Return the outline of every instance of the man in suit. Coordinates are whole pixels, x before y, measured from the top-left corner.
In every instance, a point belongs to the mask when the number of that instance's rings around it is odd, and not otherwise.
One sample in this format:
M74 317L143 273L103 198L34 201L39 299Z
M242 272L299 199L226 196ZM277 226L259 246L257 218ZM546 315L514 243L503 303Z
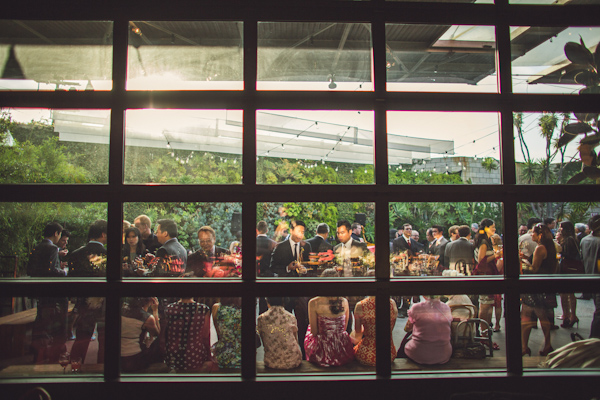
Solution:
M305 241L311 246L312 252L318 253L325 252L333 249L333 247L330 243L326 242L330 231L329 226L325 223L320 223L317 227L316 231L316 235L312 238Z
M451 242L456 240L460 237L458 231L459 226L457 225L452 225L448 230L448 232L450 239L449 241Z
M107 252L105 246L107 242L107 221L103 220L97 220L89 227L88 234L88 243L71 253L68 264L69 268L68 277L101 277L106 276L106 256Z
M352 233L351 231L351 233L352 239L358 242L364 242L364 240L362 237L362 232L363 228L361 224L357 222L354 222L351 226Z
M473 246L469 240L471 231L468 225L459 226L457 231L459 236L459 238L446 244L444 255L444 261L443 265L447 266L450 269L456 269L456 263L461 260L465 263L474 266L474 251Z
M186 269L187 261L187 252L183 246L177 241L178 231L177 225L173 220L167 219L162 219L157 222L157 227L156 236L161 246L156 253L156 258L151 262L156 265L154 275L157 276L179 276Z
M339 244L334 247L334 252L339 259L343 268L342 275L346 277L352 277L353 275L351 258L363 258L368 251L366 243L362 243L357 241L352 238L352 232L350 223L346 220L339 220L337 226L337 236Z
M423 251L423 245L418 242L411 237L412 231L412 226L407 223L403 225L403 234L397 238L393 242L392 254L397 254L401 252L406 251L409 256L413 257Z
M37 299L37 313L32 329L32 346L34 350L34 363L57 363L60 353L66 350L65 344L67 340L67 327L68 299L64 297L42 297ZM59 259L59 249L56 245L60 238L63 228L60 224L54 222L46 225L43 231L43 240L37 244L30 254L27 267L28 276L44 278L53 277L57 278L66 276Z
M264 221L259 221L256 229L257 235L256 242L257 250L256 248L257 262L257 272L259 276L266 277L270 277L274 276L273 272L270 270L271 256L277 244L276 242L267 236L268 230L268 224Z
M197 232L200 248L194 253L190 255L187 259L186 276L193 276L198 277L211 276L213 264L218 260L222 260L225 255L229 255L231 253L226 249L215 245L216 241L216 234L213 228L209 226L203 226Z
M161 247L161 243L158 241L157 237L151 228L151 222L150 218L146 215L140 215L134 219L134 225L140 232L142 239L147 251L153 254Z

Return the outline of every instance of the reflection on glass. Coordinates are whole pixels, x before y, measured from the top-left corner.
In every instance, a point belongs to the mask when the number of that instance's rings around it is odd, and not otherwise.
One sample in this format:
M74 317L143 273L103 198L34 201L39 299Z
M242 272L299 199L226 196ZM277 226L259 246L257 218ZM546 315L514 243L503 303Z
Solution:
M257 112L257 183L272 184L371 184L375 181L373 163L374 157L374 115L372 111L299 111L266 110Z
M374 203L258 203L257 208L257 269L260 277L319 277L326 273L325 277L355 277L370 276L370 272L375 268L374 223Z
M600 39L600 28L594 27L511 27L512 75L513 93L544 93L563 94L598 93L597 61L590 64L585 60L590 51L593 53Z
M578 0L509 0L509 4L519 4L542 5L566 5L587 4L598 4L598 0L586 0L582 1Z
M124 179L126 183L165 183L188 184L241 184L241 160L243 133L242 122L242 110L167 110L145 109L126 111L125 148L125 170Z
M241 366L241 298L207 298L185 297L181 298L129 297L123 299L121 315L121 361L122 371L126 373L238 373ZM164 352L160 350L164 339Z
M330 90L353 91L372 91L372 61L371 28L369 24L359 23L303 22L258 22L258 67L257 90L311 90L326 91Z
M243 90L243 29L242 22L224 21L220 22L202 21L134 21L130 23L129 37L127 90Z
M241 203L124 203L124 241L122 253L122 268L124 277L203 277L208 278L241 277Z
M112 90L112 41L113 23L109 21L65 21L3 20L0 26L0 70L2 74L0 78L0 90L61 91L81 91Z
M105 203L41 203L0 203L0 219L6 229L0 234L1 248L2 277L12 277L19 278L28 276L38 278L93 277L105 276L106 266L106 250L103 245L106 241L106 227L107 209Z
M103 298L78 298L56 297L24 298L26 297L10 298L1 298L0 329L2 336L0 351L2 362L0 368L0 378L55 376L76 373L86 376L103 373L105 333L104 324L105 307Z
M501 184L498 118L498 113L434 112L412 112L390 111L387 113L388 141L389 181L394 184Z
M489 26L393 24L386 24L386 48L387 90L392 91L478 92L496 93L498 91L495 62L495 38L494 27Z
M0 183L20 184L25 183L108 183L108 157L110 122L110 110L62 110L1 108L0 115Z
M502 223L502 203L390 203L390 277L421 276L434 276L457 277L485 275L502 275L504 268L503 248L501 234L503 230Z

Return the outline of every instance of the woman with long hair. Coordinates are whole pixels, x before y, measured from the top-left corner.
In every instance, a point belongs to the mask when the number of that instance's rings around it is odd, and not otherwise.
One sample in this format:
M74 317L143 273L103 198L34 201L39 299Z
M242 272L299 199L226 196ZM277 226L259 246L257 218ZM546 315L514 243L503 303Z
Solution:
M124 276L136 276L136 271L143 266L143 257L146 255L147 251L140 233L139 229L134 226L132 226L124 230L125 243L123 244L122 253L123 272Z
M559 243L562 249L561 253L561 267L570 262L577 262L581 263L581 268L583 271L583 264L581 260L581 256L578 242L575 233L575 228L573 223L569 221L561 221L559 229L560 235L560 239ZM577 301L574 293L561 293L560 295L563 314L563 322L560 327L571 328L575 323L579 324L579 319L576 314ZM569 271L568 268L561 268L561 273L578 273Z
M212 310L212 316L218 340L213 346L213 352L218 364L219 368L241 368L241 320L242 316L241 307L241 298L237 297L233 298L221 298L220 302L213 305Z
M551 296L543 293L537 293L535 294L522 294L521 326L522 348L522 355L526 354L531 355L531 350L528 346L528 342L531 330L534 324L532 321L532 312L534 311L540 322L544 336L545 343L543 349L538 353L543 356L553 351L550 334L551 328L551 324L548 315L549 301ZM546 225L540 223L535 225L532 231L532 240L539 243L531 257L531 269L533 274L552 274L556 273L557 266L556 257L556 249L551 231Z

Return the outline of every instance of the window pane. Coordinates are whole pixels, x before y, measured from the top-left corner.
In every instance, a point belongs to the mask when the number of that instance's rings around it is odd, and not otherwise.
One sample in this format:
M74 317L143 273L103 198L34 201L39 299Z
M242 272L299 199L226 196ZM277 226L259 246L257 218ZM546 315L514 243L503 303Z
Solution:
M65 21L3 20L0 24L0 68L3 72L0 81L0 90L63 91L75 91L112 90L112 43L113 23L109 21Z
M581 73L587 69L585 60L589 51L594 52L600 38L600 28L594 27L536 27L524 26L520 27L511 27L512 75L513 93L544 93L563 94L598 93L597 72ZM597 70L596 63L590 69ZM566 56L566 51L570 52L570 58ZM579 44L581 39L585 45Z
M598 0L587 0L583 1L573 0L564 0L560 1L550 0L509 0L509 4L519 4L542 5L572 5L579 4L599 4Z
M0 233L2 261L2 277L24 277L29 276L37 278L90 277L104 277L106 272L106 231L107 205L103 203L0 203L0 220L5 229ZM95 242L87 242L89 237Z
M388 1L409 2L418 2L447 3L466 3L487 4L492 4L495 2L492 0L385 0Z
M124 203L124 241L122 267L124 277L186 277L221 278L241 276L241 203Z
M369 271L375 269L375 226L374 203L261 203L257 204L257 263L258 276L269 277L356 277L371 276Z
M87 110L4 108L0 111L0 183L108 183L108 160L110 121L110 110Z
M370 24L363 23L307 22L258 22L258 67L257 90L308 90L325 91L330 90L353 91L372 91L372 52Z
M598 164L593 146L589 141L598 133L598 114L565 112L561 113L546 112L540 113L520 112L513 115L513 123L515 135L519 142L515 144L515 151L517 178L517 183L522 184L595 184L598 171Z
M145 374L188 373L202 374L207 373L232 374L239 375L241 366L241 298L218 298L196 297L184 298L128 297L122 299L121 326L121 368L123 373Z
M257 112L257 183L271 184L374 184L374 149L373 145L374 113L370 111L332 111L262 110Z
M464 203L390 203L390 276L400 278L410 276L450 276L503 275L504 266L502 236L503 228L502 203L462 202ZM487 256L479 255L483 250Z
M398 357L391 366L394 373L412 371L433 372L439 370L465 370L488 369L499 371L506 370L506 355L505 328L503 314L503 294L472 295L454 294L453 295L431 296L396 297L399 310L399 318L395 330L394 341L398 347Z
M375 374L375 296L350 296L338 297L318 296L313 298L305 297L262 297L257 299L258 305L257 331L261 340L257 352L257 373L268 375L289 373L293 369L293 374L338 373L358 372ZM396 322L397 308L394 301L390 299L390 319L392 331ZM396 354L396 348L392 346L390 353L392 362Z
M131 21L130 25L129 40L127 90L243 90L243 29L242 22L180 21Z
M23 297L11 298L5 297L0 299L2 303L2 310L0 318L0 330L2 334L0 357L0 378L61 376L68 374L72 377L80 376L101 375L104 369L105 317L105 299L100 297L78 298L56 297L47 297L33 298Z
M186 184L234 184L241 183L242 172L241 159L243 134L241 110L166 110L144 109L126 111L125 183L163 183Z
M501 184L498 113L436 112L413 112L392 111L387 112L389 179L391 184Z
M443 25L386 24L386 41L387 91L398 91L475 92L498 93L495 57L495 35L494 26Z

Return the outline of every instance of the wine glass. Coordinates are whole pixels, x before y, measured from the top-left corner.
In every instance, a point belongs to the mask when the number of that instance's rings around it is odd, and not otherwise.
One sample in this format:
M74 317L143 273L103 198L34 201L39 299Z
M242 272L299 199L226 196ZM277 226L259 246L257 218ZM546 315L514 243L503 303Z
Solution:
M68 352L64 352L59 355L59 363L63 368L63 374L66 374L66 368L68 364L69 366L70 360L70 353Z
M80 357L76 357L71 359L72 372L74 373L78 373L80 371L82 362L82 358Z

